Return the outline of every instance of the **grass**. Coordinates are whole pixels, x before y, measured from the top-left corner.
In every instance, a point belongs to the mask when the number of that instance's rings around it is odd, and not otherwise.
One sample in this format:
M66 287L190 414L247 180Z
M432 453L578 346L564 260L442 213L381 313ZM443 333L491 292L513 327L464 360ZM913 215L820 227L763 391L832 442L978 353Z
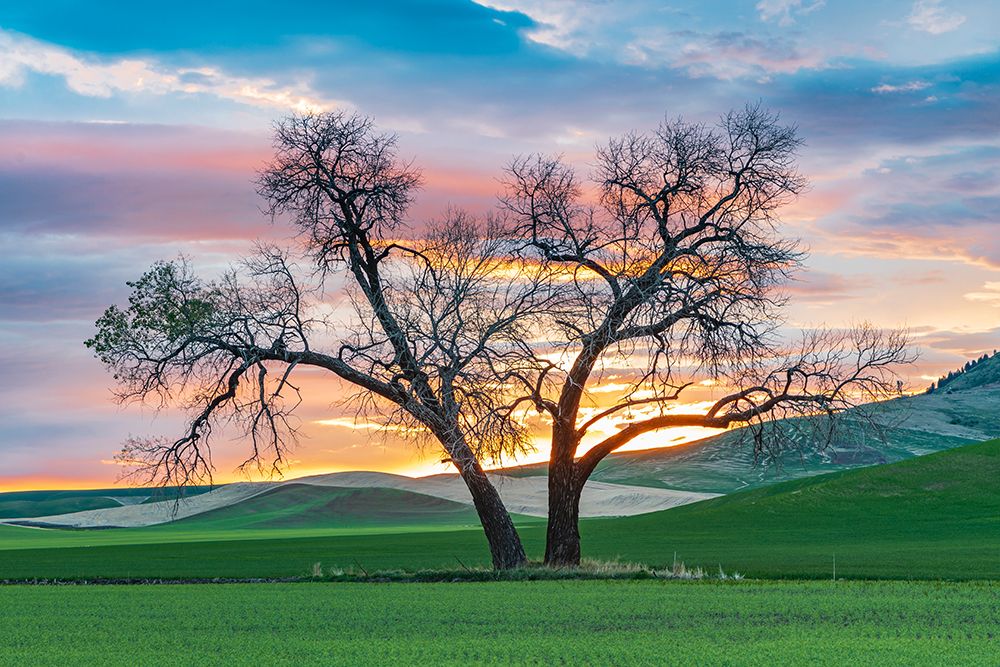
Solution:
M571 572L529 568L493 582L482 533L463 505L383 491L295 487L169 525L95 531L38 530L0 525L0 579L312 578L298 583L117 586L0 586L0 662L15 664L475 664L479 663L720 664L845 664L996 665L1000 640L1000 440L892 464L798 480L638 517L583 521L584 554L604 560ZM518 516L527 550L537 558L543 548L544 522ZM733 580L733 572L785 581ZM839 580L831 582L834 552ZM381 583L354 583L356 577Z
M248 664L540 664L845 664L996 665L1000 619L1000 589L994 584L922 584L905 582L753 582L551 581L450 584L252 584L195 586L0 587L0 646L4 646L4 661L14 664L146 664L173 665Z
M684 561L707 566L718 563L756 577L831 577L835 555L840 576L855 578L891 578L1000 579L1000 439L891 464L803 479L713 499L663 512L583 525L584 552L607 558L618 554L608 552L617 544L623 557L652 564L663 564L665 555L677 552Z
M946 579L1000 579L1000 441L992 441L898 463L793 481L656 513L627 518L585 520L582 525L584 555L598 559L637 562L663 569L677 559L712 572L721 568L763 578L831 578L835 556L839 578ZM230 518L207 515L207 519L141 529L93 531L48 531L0 526L0 579L73 578L282 578L306 576L317 561L328 567L361 567L368 571L404 569L451 569L489 565L482 531L476 525L420 524L329 528L302 526L292 528L223 526ZM520 530L530 556L539 557L544 545L544 524L536 519L522 519Z

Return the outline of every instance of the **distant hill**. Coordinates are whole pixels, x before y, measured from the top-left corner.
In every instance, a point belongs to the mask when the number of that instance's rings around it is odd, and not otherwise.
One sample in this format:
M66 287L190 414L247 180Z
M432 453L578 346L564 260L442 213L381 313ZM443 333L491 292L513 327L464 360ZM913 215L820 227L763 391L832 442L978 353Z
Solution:
M386 488L343 488L290 483L265 492L233 505L205 512L173 523L176 527L220 530L280 528L352 528L402 526L411 524L430 525L479 525L476 511L468 504L398 489Z
M115 489L35 491L24 491L0 493L0 519L17 517L27 518L61 514L89 510L97 510L167 500L176 497L176 490L157 488L119 488ZM185 496L194 496L212 489L207 486L193 486L184 490Z
M587 553L614 554L639 562L669 564L674 554L689 565L735 569L749 575L797 577L831 576L835 557L840 576L909 578L914 576L947 579L1000 578L1000 439L891 464L794 480L650 514L607 520L590 520L583 522L583 549Z
M136 528L168 523L182 525L189 518L210 516L231 528L284 527L328 528L333 527L370 526L396 520L398 526L422 521L425 514L433 524L437 515L467 521L453 512L459 504L471 510L472 499L464 482L458 475L437 475L420 478L374 472L344 472L305 477L285 482L242 482L225 485L178 502L140 503L54 515L6 518L0 522L16 525L52 528ZM610 484L594 482L585 489L581 499L581 516L620 516L654 511L701 500L714 495L670 489ZM544 517L547 513L547 483L544 478L530 477L512 478L495 475L493 480L508 510L517 515Z
M959 391L992 385L1000 384L1000 353L994 351L993 355L984 355L977 359L968 361L961 369L950 372L941 378L928 389L928 393Z
M758 459L737 430L685 445L610 455L599 465L584 493L582 516L616 516L648 512L699 500L709 495L729 493L840 470L891 463L1000 436L1000 356L995 355L972 364L946 383L945 389L865 407L883 426L878 434L856 414L846 414L831 445L819 450L804 432L788 431L788 446L778 459ZM150 503L164 498L162 490L120 489L0 493L0 519L38 519L38 524L82 527L143 526L196 515L236 526L273 522L291 525L319 516L324 526L378 523L394 502L405 507L406 502L390 496L394 489L469 507L469 495L458 475L440 475L418 479L380 473L355 472L316 476L284 483L241 483L222 486L192 502L184 503L178 515L172 502L150 507ZM512 478L499 483L500 492L512 513L544 517L546 506L545 464L507 468L498 474ZM437 514L458 517L442 505L424 507L414 500L413 510L422 506L433 523ZM350 487L368 489L378 493L346 495ZM345 487L326 491L298 488L307 486ZM185 491L195 497L211 489L199 487Z
M591 479L602 482L714 493L726 493L759 487L781 481L857 467L890 463L962 445L1000 437L1000 356L993 356L975 365L948 383L945 390L893 400L864 408L882 427L879 434L864 420L850 414L845 415L831 445L821 450L802 433L790 429L786 451L779 458L757 460L751 446L742 442L742 432L736 430L680 446L614 454L606 458L595 471ZM504 473L513 476L546 475L546 464L509 468Z

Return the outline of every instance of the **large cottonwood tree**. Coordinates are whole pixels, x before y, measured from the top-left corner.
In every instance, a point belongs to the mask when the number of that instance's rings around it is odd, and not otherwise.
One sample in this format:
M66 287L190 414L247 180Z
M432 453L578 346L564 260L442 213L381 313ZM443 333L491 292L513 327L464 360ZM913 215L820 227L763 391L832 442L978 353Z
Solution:
M525 562L524 548L508 513L482 464L524 451L526 434L504 401L507 374L531 372L524 326L547 305L539 268L510 254L509 236L497 218L478 219L452 210L411 241L404 240L406 212L420 181L418 170L398 158L394 136L378 133L368 118L339 112L289 117L275 126L275 160L259 175L258 188L272 215L290 217L299 230L316 272L299 272L285 250L263 247L218 281L199 280L186 261L159 263L134 283L127 308L108 307L87 344L114 374L122 400L158 401L187 406L192 414L187 431L177 439L134 439L127 444L121 457L149 480L181 485L211 477L211 431L224 421L244 428L249 452L244 466L282 468L296 429L293 412L300 400L294 371L305 366L323 369L355 387L354 406L400 431L432 436L465 481L481 520L496 568L518 567ZM320 291L331 276L345 283L355 314L331 332L320 318ZM519 276L498 275L499 265Z
M779 331L785 299L781 289L802 258L796 243L779 233L777 212L806 186L796 168L797 132L757 105L727 114L715 128L679 120L662 123L654 132L624 134L597 149L593 188L588 194L572 169L558 158L537 155L515 159L507 168L501 204L518 225L518 235L528 243L528 255L557 275L562 309L533 353L545 369L524 385L526 399L551 420L551 451L548 469L549 505L546 562L557 566L580 561L579 504L584 484L601 460L644 433L681 426L726 427L746 424L758 447L780 447L780 432L766 427L784 416L832 416L856 403L877 400L898 392L893 367L907 360L905 335L861 325L845 331L811 331L794 344L783 343ZM665 410L696 382L710 380L732 390L702 414L680 414ZM630 384L612 405L599 409L587 408L588 393L608 366ZM621 428L582 452L581 445L597 424L610 419L621 419Z
M767 426L784 416L832 416L852 405L885 397L896 388L893 366L907 359L905 335L860 326L848 331L812 331L791 347L779 337L783 285L802 258L796 244L778 233L776 212L805 186L795 168L796 132L756 106L727 115L716 129L675 120L648 134L630 133L598 149L595 199L559 159L536 156L514 160L507 171L500 214L478 219L454 210L407 241L405 215L420 181L418 171L397 157L394 137L376 132L368 118L340 113L294 116L276 125L274 161L260 174L259 191L272 214L291 217L316 271L300 272L284 250L264 247L219 280L201 281L184 261L157 264L134 284L128 307L107 309L88 344L116 376L121 400L155 400L186 405L193 413L181 438L130 440L121 457L152 479L181 485L211 475L211 430L227 420L245 428L249 450L246 465L280 468L295 431L294 410L299 400L295 368L316 366L356 387L355 406L385 424L434 438L465 481L481 519L496 568L517 567L526 561L517 532L482 464L519 455L528 446L523 407L530 404L552 422L546 563L562 565L580 562L579 501L585 482L602 459L643 433L678 426L748 426L759 448L770 445ZM698 379L711 379L733 390L703 414L649 413L675 401ZM585 404L604 367L627 366L632 387L602 410ZM343 281L355 316L332 327L319 318L322 289L332 275ZM584 452L580 446L596 425L632 412L639 416Z

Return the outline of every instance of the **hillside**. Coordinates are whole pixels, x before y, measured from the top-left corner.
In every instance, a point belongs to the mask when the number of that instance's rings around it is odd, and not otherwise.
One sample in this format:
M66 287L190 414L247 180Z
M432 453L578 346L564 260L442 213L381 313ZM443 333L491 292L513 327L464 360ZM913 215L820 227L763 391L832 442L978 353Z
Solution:
M882 426L881 436L858 413L845 415L831 445L821 450L800 433L791 430L786 451L776 460L756 460L752 447L742 442L741 432L736 430L680 446L614 454L608 457L598 466L591 479L602 482L724 494L744 489L758 488L777 482L863 466L890 463L958 446L1000 437L1000 356L994 356L978 364L949 383L946 390L897 399L863 409ZM510 468L504 473L513 476L546 475L546 464Z
M675 554L686 563L736 570L755 576L832 576L834 555L840 576L881 577L1000 578L1000 439L895 463L790 481L655 513L606 521L583 522L584 552L606 555L613 549L624 558L642 562L668 564Z
M429 525L478 525L478 516L470 505L398 489L380 488L342 488L293 483L276 488L233 505L205 512L173 523L180 529L204 529L219 530L285 528L328 528L405 526L414 524Z
M857 413L846 415L831 446L818 450L803 431L789 428L787 450L776 460L757 460L738 430L682 446L616 454L601 462L584 491L581 516L623 516L657 511L732 492L763 487L773 483L847 469L890 463L1000 436L1000 355L978 361L948 382L947 389L864 407L883 427L884 442ZM368 508L378 516L393 489L468 507L472 500L458 475L437 475L418 479L382 473L352 472L309 477L282 483L238 483L211 490L197 488L179 506L171 502L151 503L150 490L138 489L50 492L24 492L0 494L0 520L51 526L88 527L141 527L209 513L235 526L253 523L256 515L294 523L298 516L319 516L321 526L364 523L362 509L340 511L339 503L361 502L362 496L344 497L345 488L367 489L383 493L367 496ZM547 489L544 464L506 469L494 479L511 512L537 517L545 515ZM419 518L420 512L398 514L395 522ZM432 518L442 507L426 508Z
M32 491L24 491L0 493L0 519L15 518L29 518L90 510L106 509L162 501L175 497L176 491L156 488L118 488L116 489ZM184 490L185 496L192 496L209 491L212 487L196 486Z
M961 391L1000 383L1000 353L996 353L968 362L967 366L954 374L950 382L938 381L937 391Z
M136 528L169 523L249 503L248 507L223 515L235 519L246 514L269 512L288 518L299 513L309 514L310 509L335 512L342 503L346 506L364 497L375 504L370 509L382 512L373 496L346 494L349 488L381 493L381 498L396 498L389 492L398 491L471 507L472 499L464 482L458 475L437 475L421 478L373 472L346 472L312 476L284 482L234 483L179 501L129 505L44 516L6 518L6 523L49 528ZM645 486L633 486L592 482L584 491L581 501L581 516L620 516L660 510L705 499L714 495ZM515 514L544 517L547 510L547 480L537 477L512 478L496 475L493 480L509 511ZM352 510L354 520L360 520L361 512ZM420 512L410 512L409 516L418 521ZM402 518L403 509L396 513Z
M767 578L831 578L836 557L838 578L1000 579L1000 440L957 448L899 463L795 480L659 512L632 517L584 519L581 526L584 556L668 566L675 560L694 566ZM379 569L451 568L489 564L489 555L480 527L443 524L377 528L285 528L284 500L276 512L264 504L255 515L244 511L137 529L89 531L37 530L0 525L0 579L124 577L294 577L309 572L316 561L328 567ZM519 529L530 557L540 559L544 546L544 522L522 523ZM373 503L386 507L383 495L357 501L369 512ZM297 506L305 509L312 500L307 498ZM234 529L235 525L252 526L249 530Z

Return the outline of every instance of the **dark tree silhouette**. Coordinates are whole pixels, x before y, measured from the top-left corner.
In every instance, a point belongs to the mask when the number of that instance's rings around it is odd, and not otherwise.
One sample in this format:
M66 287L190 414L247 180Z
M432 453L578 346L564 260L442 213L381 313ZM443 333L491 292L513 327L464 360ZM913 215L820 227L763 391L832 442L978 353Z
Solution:
M504 401L507 376L531 371L522 367L530 358L522 325L546 306L541 268L510 255L508 236L497 218L479 220L452 210L416 241L400 241L406 211L420 180L417 170L397 157L394 136L377 133L367 118L339 113L290 117L275 127L275 160L260 174L258 186L271 214L291 215L318 270L304 279L286 252L267 246L216 282L199 280L185 261L158 264L133 284L128 307L111 306L97 322L97 334L86 342L119 382L119 399L185 404L193 413L187 432L177 440L130 440L120 456L147 480L182 485L212 477L210 434L220 422L234 422L246 430L251 451L243 467L280 470L297 428L292 416L299 399L293 371L308 366L321 368L358 388L352 402L359 411L405 431L433 436L466 483L480 517L496 568L517 567L526 560L515 526L481 463L524 451L526 434ZM334 344L317 312L318 292L331 274L344 275L356 315L347 325L348 339ZM515 272L517 280L497 273L499 265Z
M210 435L221 422L243 426L251 449L243 467L280 470L295 433L296 367L319 367L358 388L351 401L360 414L438 442L469 488L497 568L521 566L526 557L513 522L482 465L526 450L525 405L552 419L546 563L560 565L580 562L579 503L583 486L601 459L645 433L676 426L744 426L759 450L782 447L777 421L788 416L831 417L856 404L897 395L895 365L908 360L906 335L861 325L847 331L808 331L793 345L780 336L783 286L802 258L796 243L778 235L776 212L806 185L796 170L797 133L757 106L725 116L716 128L671 121L649 134L628 133L597 150L595 206L590 206L573 171L556 157L517 158L507 170L501 214L479 219L454 210L409 241L404 220L421 178L415 168L397 157L394 137L377 133L367 118L337 113L290 117L275 127L275 159L259 176L258 189L272 215L292 218L314 267L310 274L298 270L287 251L265 246L216 282L198 279L184 260L156 265L134 284L127 308L109 307L88 344L114 374L121 399L185 404L192 412L187 432L177 440L131 440L120 455L147 479L181 485L212 476ZM701 378L732 388L704 414L679 414L665 409ZM589 394L606 366L626 360L631 385L606 409L588 407ZM321 319L320 293L332 275L344 280L355 314L346 324ZM622 428L582 452L583 440L600 422L633 414Z
M574 171L557 157L533 156L515 159L507 169L502 204L530 246L528 255L565 279L559 282L562 312L551 320L549 340L535 350L536 360L563 358L565 363L547 363L536 380L525 384L526 399L552 420L546 562L553 565L576 564L580 560L579 503L584 484L602 459L643 433L678 426L726 427L747 424L758 448L781 446L767 424L790 415L832 415L854 404L897 395L893 366L907 360L905 335L861 325L849 331L809 331L792 346L780 342L782 287L803 256L795 243L776 232L777 211L806 187L794 163L800 143L794 128L781 125L777 117L755 105L725 116L715 128L674 120L647 134L629 133L598 148L594 178L600 203L589 207ZM607 409L581 410L604 365L625 359L632 370L631 386ZM715 380L734 389L703 414L675 414L664 409L699 379ZM581 442L598 422L634 411L643 413L580 455Z

